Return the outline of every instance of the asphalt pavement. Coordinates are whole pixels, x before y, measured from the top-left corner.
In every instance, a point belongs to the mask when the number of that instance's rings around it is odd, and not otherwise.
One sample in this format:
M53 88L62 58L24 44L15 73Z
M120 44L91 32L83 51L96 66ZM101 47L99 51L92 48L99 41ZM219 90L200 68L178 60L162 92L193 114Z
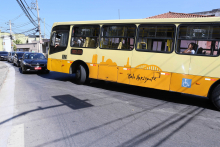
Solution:
M185 95L178 93L145 88L102 81L92 81L84 85L78 85L73 82L74 75L52 72L48 74L33 73L21 74L19 68L5 62L8 67L8 73L0 92L0 139L0 146L33 147L123 147L132 147L136 146L145 147L169 146L182 147L208 147L215 147L220 145L220 112L216 110L207 98Z

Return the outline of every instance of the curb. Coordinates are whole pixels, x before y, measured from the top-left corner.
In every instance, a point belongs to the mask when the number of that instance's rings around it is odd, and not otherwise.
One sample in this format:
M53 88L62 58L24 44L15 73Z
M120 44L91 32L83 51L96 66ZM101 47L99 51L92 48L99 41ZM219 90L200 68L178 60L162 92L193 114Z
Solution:
M1 89L3 84L7 76L9 69L9 68L4 62L4 65L2 66L0 66L0 70L5 69L7 70L3 71L4 73L0 80L0 91Z

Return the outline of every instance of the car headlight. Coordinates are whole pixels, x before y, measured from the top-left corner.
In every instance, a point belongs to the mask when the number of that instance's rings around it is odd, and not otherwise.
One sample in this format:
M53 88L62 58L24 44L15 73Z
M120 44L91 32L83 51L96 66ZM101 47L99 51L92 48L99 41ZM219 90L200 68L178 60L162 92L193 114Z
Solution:
M26 65L31 65L29 64L24 61L23 60L23 64Z
M5 57L3 56L2 56L0 57Z

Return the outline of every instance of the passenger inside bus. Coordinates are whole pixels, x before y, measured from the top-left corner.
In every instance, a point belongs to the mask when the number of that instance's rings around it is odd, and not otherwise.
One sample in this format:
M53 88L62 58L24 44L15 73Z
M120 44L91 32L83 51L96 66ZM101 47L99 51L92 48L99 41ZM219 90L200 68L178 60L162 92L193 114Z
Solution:
M195 52L197 49L198 45L194 43L190 43L188 47L189 48L182 52L184 53L191 54L195 54Z
M197 54L205 54L203 52L203 48L201 47L200 47L197 52Z
M82 37L78 37L80 38L76 37L75 36L76 40L73 38L71 38L75 40L72 41L72 46L82 47L84 43L84 41ZM78 38L78 39L77 40L77 38Z

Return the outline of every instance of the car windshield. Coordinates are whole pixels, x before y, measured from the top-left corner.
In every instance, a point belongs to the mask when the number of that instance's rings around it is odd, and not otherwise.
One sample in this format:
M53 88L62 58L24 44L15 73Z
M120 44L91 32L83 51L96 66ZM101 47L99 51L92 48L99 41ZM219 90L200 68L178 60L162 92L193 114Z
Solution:
M24 59L45 59L45 56L42 54L25 54Z
M22 57L24 53L17 53L18 58L19 57Z

